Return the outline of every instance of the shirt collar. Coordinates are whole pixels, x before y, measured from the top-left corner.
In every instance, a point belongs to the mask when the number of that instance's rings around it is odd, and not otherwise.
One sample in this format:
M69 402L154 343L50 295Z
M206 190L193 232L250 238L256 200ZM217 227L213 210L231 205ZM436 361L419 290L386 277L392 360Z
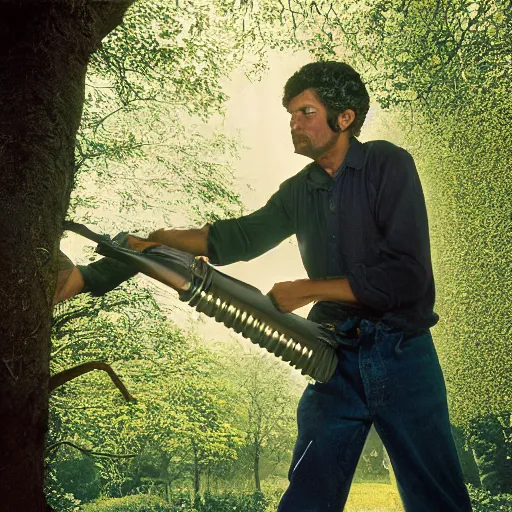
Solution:
M307 182L309 190L323 189L324 190L331 190L334 180L320 165L314 162L310 164L307 177ZM335 175L338 176L343 168L347 168L349 167L358 170L362 169L364 160L363 144L354 137L351 137L349 149L346 156Z

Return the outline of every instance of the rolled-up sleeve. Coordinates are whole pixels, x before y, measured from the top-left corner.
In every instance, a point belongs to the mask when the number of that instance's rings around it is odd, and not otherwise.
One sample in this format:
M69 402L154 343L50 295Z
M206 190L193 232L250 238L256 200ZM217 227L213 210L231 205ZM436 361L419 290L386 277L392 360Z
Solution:
M239 261L247 261L257 257L276 246L294 233L294 229L287 196L288 192L284 182L263 207L248 215L237 218L216 221L210 227L207 240L208 246L208 255L211 263L217 265L225 265Z
M375 219L383 238L376 264L370 265L363 262L356 263L347 276L353 292L360 302L378 311L384 312L418 302L426 292L433 279L431 261L427 214L424 197L419 177L412 156L402 148L386 157L382 164L380 184L376 190L375 211Z

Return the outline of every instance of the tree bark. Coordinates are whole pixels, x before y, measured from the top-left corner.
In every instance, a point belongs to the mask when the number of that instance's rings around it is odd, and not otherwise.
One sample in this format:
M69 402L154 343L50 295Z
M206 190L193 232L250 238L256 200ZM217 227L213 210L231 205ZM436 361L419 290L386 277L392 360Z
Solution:
M85 76L88 58L106 34L119 24L125 11L133 0L99 2L66 0L54 1L5 0L0 5L0 186L1 213L0 220L0 270L2 278L0 289L1 308L0 337L0 491L3 512L20 511L41 512L47 510L43 490L43 466L44 436L47 428L50 328L53 295L56 281L58 246L73 181L75 139L83 105Z

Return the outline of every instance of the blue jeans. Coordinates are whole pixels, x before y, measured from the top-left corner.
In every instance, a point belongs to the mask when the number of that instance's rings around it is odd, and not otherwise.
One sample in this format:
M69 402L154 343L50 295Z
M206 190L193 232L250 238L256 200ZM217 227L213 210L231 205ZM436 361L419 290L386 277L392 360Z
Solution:
M282 498L277 512L341 512L345 505L354 473L370 428L373 423L388 452L395 473L400 493L406 512L468 512L472 511L450 428L444 380L430 332L409 336L378 323L363 320L360 325L360 335L355 347L339 346L339 365L329 383L308 384L298 406L298 436L289 473L289 486ZM337 335L343 336L343 326L338 326Z

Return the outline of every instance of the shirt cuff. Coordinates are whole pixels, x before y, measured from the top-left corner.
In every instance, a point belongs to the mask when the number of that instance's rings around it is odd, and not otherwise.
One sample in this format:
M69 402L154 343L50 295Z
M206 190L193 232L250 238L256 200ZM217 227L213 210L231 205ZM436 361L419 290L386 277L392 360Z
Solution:
M225 265L246 259L247 249L249 245L249 241L237 219L225 219L214 222L210 227L207 238L208 256L210 263L217 265Z

